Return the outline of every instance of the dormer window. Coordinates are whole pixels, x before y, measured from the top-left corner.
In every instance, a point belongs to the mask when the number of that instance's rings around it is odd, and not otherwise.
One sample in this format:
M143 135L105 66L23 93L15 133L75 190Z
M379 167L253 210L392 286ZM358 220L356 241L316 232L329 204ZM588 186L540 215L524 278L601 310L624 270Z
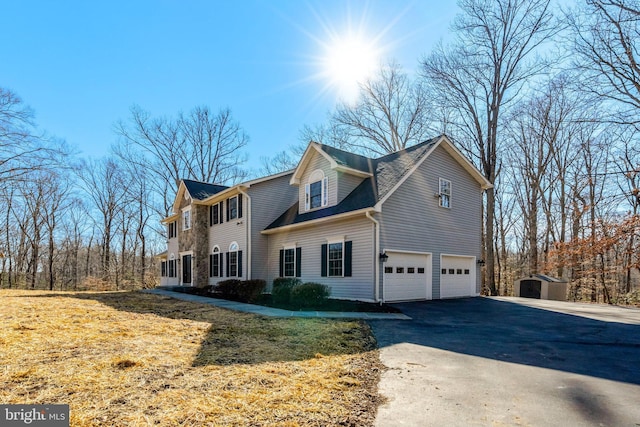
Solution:
M305 210L310 210L322 207L327 206L328 202L328 178L326 178L322 170L316 170L311 174L305 187Z

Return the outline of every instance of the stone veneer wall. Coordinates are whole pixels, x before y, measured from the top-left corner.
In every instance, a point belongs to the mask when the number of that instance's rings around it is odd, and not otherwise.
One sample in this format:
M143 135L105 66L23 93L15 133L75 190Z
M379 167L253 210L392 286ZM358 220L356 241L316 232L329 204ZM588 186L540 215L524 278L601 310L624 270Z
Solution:
M210 252L208 238L209 214L209 206L193 205L192 210L192 227L191 231L193 236L193 243L192 247L193 253L192 261L193 265L193 274L192 283L194 286L203 287L208 284L208 267L209 261L208 256Z

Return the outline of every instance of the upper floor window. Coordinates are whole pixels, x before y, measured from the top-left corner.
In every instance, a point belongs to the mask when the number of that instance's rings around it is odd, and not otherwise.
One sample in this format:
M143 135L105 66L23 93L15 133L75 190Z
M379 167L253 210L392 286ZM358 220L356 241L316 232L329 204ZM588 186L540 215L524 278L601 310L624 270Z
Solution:
M305 187L305 210L310 210L326 206L328 203L328 179L322 170L316 170L311 174Z
M191 212L190 208L183 211L183 218L182 216L183 222L183 230L189 230L191 227Z
M168 238L174 238L177 236L176 223L177 222L173 221L168 224Z
M447 208L451 208L451 181L441 178L439 180L439 206Z
M228 199L228 213L227 211L228 220L232 220L237 218L239 217L238 212L238 196L235 196Z

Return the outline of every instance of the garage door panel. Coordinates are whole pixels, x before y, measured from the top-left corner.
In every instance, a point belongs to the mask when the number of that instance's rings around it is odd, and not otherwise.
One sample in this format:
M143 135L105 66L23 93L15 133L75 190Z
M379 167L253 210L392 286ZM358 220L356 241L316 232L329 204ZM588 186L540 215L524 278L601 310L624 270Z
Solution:
M441 259L441 264L440 285L442 298L449 298L475 296L475 281L474 258L470 257L459 256L443 255Z
M430 255L422 254L418 254L396 253L387 251L388 259L384 267L384 278L385 300L390 301L417 300L431 299L431 278L429 272L430 271L431 259Z

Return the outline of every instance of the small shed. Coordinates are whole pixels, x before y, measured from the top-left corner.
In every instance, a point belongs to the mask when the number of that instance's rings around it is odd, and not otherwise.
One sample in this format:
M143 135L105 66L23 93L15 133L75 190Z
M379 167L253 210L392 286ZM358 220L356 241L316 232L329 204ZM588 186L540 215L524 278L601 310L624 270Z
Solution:
M567 296L568 282L564 280L541 274L535 274L514 281L514 292L516 297L520 297L563 301L567 300Z

